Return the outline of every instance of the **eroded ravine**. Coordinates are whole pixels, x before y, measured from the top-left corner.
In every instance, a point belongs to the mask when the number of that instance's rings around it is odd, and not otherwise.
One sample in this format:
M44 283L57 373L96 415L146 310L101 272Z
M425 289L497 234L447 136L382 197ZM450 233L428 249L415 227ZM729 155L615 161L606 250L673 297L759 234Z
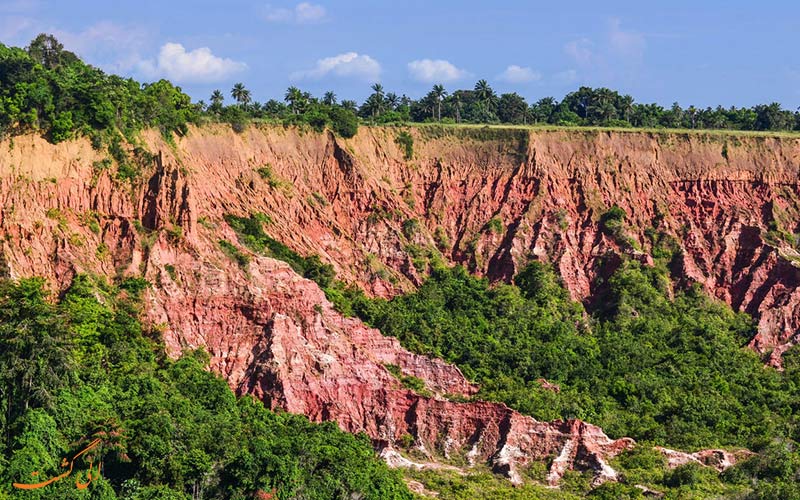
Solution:
M556 456L550 477L555 482L569 466L596 470L598 481L614 477L607 460L631 444L630 440L611 440L597 427L578 421L541 423L498 404L451 402L452 395L471 396L476 390L455 367L404 351L396 341L335 312L315 283L301 278L284 263L255 255L246 266L237 265L220 249L219 240L238 241L222 216L264 213L271 218L270 234L302 254L315 253L334 265L339 276L377 295L390 296L423 280L425 255L436 253L495 279L508 279L531 257L554 263L575 299L592 299L601 257L624 252L647 263L651 246L646 229L671 235L683 250L674 270L681 281L701 283L710 293L759 319L759 332L752 344L777 364L780 351L796 339L800 283L790 239L800 224L797 196L800 142L785 138L566 131L414 129L414 158L406 161L394 140L395 129L364 128L351 140L281 128L250 128L240 135L216 125L194 130L171 147L153 132L142 138L158 158L143 165L144 177L136 184L113 182L111 172L95 168L103 156L83 140L53 145L31 136L0 144L0 226L5 274L13 277L42 275L62 290L78 272L109 276L142 273L154 285L148 296L148 321L162 329L171 352L204 346L210 353L212 366L240 393L253 393L271 406L307 415L313 420L336 420L346 431L365 431L385 450L409 433L430 457L457 451L516 477L516 466ZM597 220L613 204L628 212L626 235L634 244L623 244L601 231ZM384 365L393 364L424 381L435 397L422 397L402 387Z

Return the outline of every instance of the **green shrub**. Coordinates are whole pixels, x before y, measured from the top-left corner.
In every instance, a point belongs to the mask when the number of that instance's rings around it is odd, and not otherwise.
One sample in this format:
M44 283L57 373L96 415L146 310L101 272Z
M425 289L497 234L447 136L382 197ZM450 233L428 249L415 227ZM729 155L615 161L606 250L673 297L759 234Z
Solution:
M625 234L625 220L627 215L623 209L616 205L614 205L607 211L601 215L599 223L601 229L604 233L613 238L619 243L631 244L630 240Z
M176 270L174 266L170 264L166 264L164 267L171 279L176 282L177 280L177 274Z
M51 127L50 132L51 141L54 143L58 143L68 139L71 137L75 126L72 119L72 111L66 111L58 114Z
M419 233L421 226L418 220L414 218L403 221L402 230L404 236L408 239L412 239Z
M180 225L170 224L165 230L169 241L174 244L180 242L183 238L183 229Z
M226 221L234 230L242 243L255 252L263 254L286 262L299 274L318 283L323 288L331 284L336 274L332 265L323 263L317 254L306 257L301 256L282 243L268 236L264 231L263 225L268 220L265 215L256 214L246 217L239 217L228 214L224 217Z
M300 498L313 491L313 498L360 498L366 500L412 500L398 472L390 470L375 454L367 436L342 432L335 423L313 424L305 416L267 410L262 402L250 396L238 398L223 379L208 369L210 356L202 350L184 349L179 359L169 357L157 332L147 330L137 318L143 308L142 293L149 284L141 278L126 279L116 287L79 275L61 297L49 297L43 280L0 281L0 310L4 333L0 337L0 365L22 367L30 378L8 377L4 380L4 417L0 422L0 445L4 458L0 478L10 493L12 481L28 482L34 469L53 477L60 472L59 457L76 455L94 436L104 440L95 450L94 463L102 462L102 477L92 478L91 498L145 500L192 498L202 483L203 498L252 498L254 491L275 491L280 498ZM45 487L37 498L77 498L74 481L58 481ZM74 473L84 475L88 463L79 462Z
M234 245L226 240L219 240L218 243L223 252L230 258L236 262L240 267L245 268L249 265L250 261L250 257L242 252Z
M356 135L358 128L358 120L355 114L350 110L337 106L335 106L330 108L328 113L330 118L332 130L338 135L345 138L350 138Z
M501 219L497 217L493 217L490 221L487 222L486 227L490 232L497 234L501 234L503 231L503 224Z
M304 121L311 126L314 130L318 132L322 132L325 128L329 121L328 114L322 110L318 108L313 108L308 111L302 115Z
M446 232L441 226L438 226L435 231L433 237L437 247L441 252L445 252L449 250L450 246L450 242Z

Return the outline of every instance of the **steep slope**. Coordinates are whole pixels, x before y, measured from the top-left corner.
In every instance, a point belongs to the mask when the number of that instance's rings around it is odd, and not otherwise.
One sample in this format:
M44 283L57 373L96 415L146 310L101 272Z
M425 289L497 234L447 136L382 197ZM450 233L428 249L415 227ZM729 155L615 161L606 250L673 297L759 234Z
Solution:
M364 129L353 141L277 129L254 130L238 137L229 133L193 134L179 145L177 154L191 171L215 182L198 190L209 205L200 210L214 217L224 212L265 212L274 220L273 235L301 252L317 253L336 265L339 275L385 297L421 281L427 256L440 250L446 259L464 264L494 279L509 279L531 256L554 263L575 299L588 300L598 292L598 273L610 273L614 253L626 253L647 261L653 248L653 234L674 239L682 255L672 263L675 273L684 283L699 282L709 293L758 319L760 332L751 344L777 365L784 350L794 342L798 326L798 254L794 248L800 224L798 197L799 139L787 137L588 131L532 131L508 129L421 128L410 130L415 139L413 160L404 160L394 129ZM604 233L598 220L614 204L627 211L627 232L620 238ZM255 170L268 165L269 178L263 180ZM221 194L238 192L235 202Z
M797 167L800 148L796 139L663 134L479 129L413 129L415 156L408 161L395 143L396 129L364 129L352 140L271 127L236 134L222 126L208 126L170 145L154 132L142 138L156 158L138 155L143 177L136 183L118 183L86 140L52 145L32 136L0 143L0 186L3 269L11 277L43 275L62 290L77 273L142 274L155 284L149 294L148 315L173 352L203 346L211 353L212 365L238 392L256 394L272 407L305 414L313 420L336 420L344 430L366 431L391 459L394 444L410 434L423 455L462 455L469 461L486 461L518 480L517 465L553 457L549 479L555 484L568 467L595 469L598 482L616 476L606 461L632 444L630 440L611 440L598 428L579 421L541 423L498 404L453 402L477 391L453 366L409 353L395 341L335 312L315 283L301 278L285 264L262 256L233 262L218 241L238 241L222 216L264 213L271 219L270 234L302 253L319 253L346 280L359 283L374 294L388 296L421 282L426 260L438 253L497 279L508 279L531 255L555 263L575 298L590 299L596 292L598 272L609 272L609 255L625 252L646 261L652 244L645 230L650 227L676 238L684 252L673 264L684 281L697 281L719 297L759 318L759 335L752 344L763 352L774 347L772 361L795 338L798 277L789 245L777 244L782 233L798 230ZM629 213L627 235L609 235L597 224L601 214L616 203ZM383 365L395 364L406 374L422 379L433 397L421 396L403 387Z

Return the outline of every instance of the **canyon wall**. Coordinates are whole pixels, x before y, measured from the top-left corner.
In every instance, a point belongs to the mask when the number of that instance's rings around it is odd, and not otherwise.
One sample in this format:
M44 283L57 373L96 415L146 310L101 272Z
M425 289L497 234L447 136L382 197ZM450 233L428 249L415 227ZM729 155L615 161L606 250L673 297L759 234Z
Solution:
M223 375L239 394L254 394L271 407L301 413L316 421L335 420L345 431L366 431L388 458L409 435L423 457L462 455L469 462L483 462L519 481L518 465L552 457L549 479L554 485L568 467L594 469L598 481L616 477L607 460L633 444L628 439L611 440L599 428L577 421L542 423L493 403L459 402L477 391L454 366L404 351L395 340L335 312L316 284L297 275L287 264L259 255L238 264L221 249L220 239L241 247L223 215L266 214L269 234L303 255L314 253L334 266L340 279L360 285L371 294L387 297L411 289L423 280L429 259L461 263L493 279L510 279L531 257L553 263L574 298L590 302L601 280L621 254L651 263L654 235L669 236L680 248L671 264L678 286L697 282L713 295L758 319L758 333L751 345L777 366L781 352L797 340L800 294L794 235L799 229L798 186L800 140L746 135L422 127L409 130L414 139L413 157L407 159L395 140L400 129L363 127L353 139L277 127L251 127L239 135L222 125L200 127L170 144L154 131L142 134L142 145L157 156L138 155L143 175L134 182L116 180L114 169L84 139L53 145L30 135L0 142L1 272L9 277L46 276L58 292L79 272L113 279L127 275L144 275L153 285L147 294L146 321L161 330L172 355L188 348L206 347L211 356L211 368ZM614 204L627 212L623 238L602 230L599 219ZM425 381L426 396L406 389L386 368L387 363Z

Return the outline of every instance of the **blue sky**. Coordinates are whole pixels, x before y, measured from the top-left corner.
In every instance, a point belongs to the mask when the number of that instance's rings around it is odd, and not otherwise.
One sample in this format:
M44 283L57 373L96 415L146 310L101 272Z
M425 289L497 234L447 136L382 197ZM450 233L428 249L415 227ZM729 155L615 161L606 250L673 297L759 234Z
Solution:
M486 78L499 92L516 91L532 101L550 95L558 98L581 85L606 86L631 94L640 102L738 106L777 101L794 110L800 105L800 2L720 0L706 1L539 1L411 0L400 2L326 0L294 1L182 1L176 0L96 1L0 0L0 43L23 46L39 32L51 32L86 61L104 69L148 81L167 76L197 99L205 99L215 87L228 92L234 82L243 81L258 101L281 97L290 84L318 95L331 89L341 98L364 99L372 82L380 81L387 90L417 98L438 82L450 89L471 88L477 79Z

